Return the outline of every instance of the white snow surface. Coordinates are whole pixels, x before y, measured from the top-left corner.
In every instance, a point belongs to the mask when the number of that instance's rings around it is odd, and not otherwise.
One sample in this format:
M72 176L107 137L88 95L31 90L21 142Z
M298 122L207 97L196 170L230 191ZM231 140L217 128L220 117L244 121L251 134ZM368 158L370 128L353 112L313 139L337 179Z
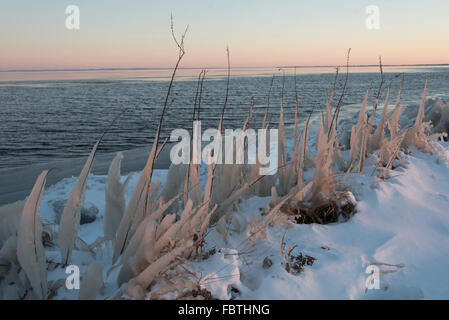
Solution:
M353 193L357 201L357 211L348 221L323 225L316 224L302 225L289 222L285 225L274 225L267 228L266 237L251 243L249 226L241 233L230 231L226 239L212 225L206 235L204 251L216 249L216 253L202 261L186 261L185 266L195 274L193 278L216 298L223 299L449 299L449 278L447 272L449 262L449 142L436 142L434 155L425 154L412 147L409 154L401 154L402 159L388 180L379 180L375 172L376 154L368 158L362 174L349 174L344 185ZM105 289L97 299L111 299L118 290L116 279L120 269L112 267L112 242L105 242L89 251L81 250L103 236L103 221L106 176L90 175L85 196L85 207L95 206L99 210L96 220L92 223L81 225L71 263L79 267L82 276L90 262L95 260L104 266ZM76 181L76 176L64 180L46 189L42 199L41 216L43 223L53 223L53 229L57 231L56 218L52 202L67 199ZM284 259L280 256L280 240L285 231L285 249L295 245L292 255L301 253L315 258L313 265L306 265L301 273L294 275L286 271ZM241 221L249 221L252 214L263 219L262 212L267 209L270 198L253 197L243 202L235 215ZM47 274L51 288L53 281L64 281L68 275L60 264L60 252L57 245L46 249L47 259L55 264ZM366 271L369 265L376 265L380 272L380 289L366 289L366 281L370 275ZM63 284L51 299L77 299L79 290L69 290ZM134 173L127 190L128 201L141 173ZM155 170L153 180L165 181L167 170ZM203 185L207 174L206 168L201 166L201 179ZM267 257L272 263L269 268L263 268L263 262ZM309 170L304 174L309 181L314 170ZM313 145L313 129L309 143ZM288 141L287 145L291 152L292 142ZM167 299L174 297L166 294Z
M219 299L449 299L449 279L447 272L449 261L449 142L438 142L436 155L425 154L412 147L410 155L402 155L405 161L393 172L393 177L385 181L380 181L373 172L375 155L368 159L363 174L350 174L345 185L353 192L357 200L357 212L348 222L323 225L298 225L290 222L283 226L268 227L266 239L260 239L253 244L248 242L249 226L244 233L234 234L230 232L226 241L213 225L206 238L205 250L215 248L217 252L201 262L186 262L186 266L196 274L196 280ZM104 188L106 177L90 175L88 182L85 204L94 204L99 210L96 222L80 226L79 236L85 243L90 244L103 235ZM108 277L107 272L111 267L112 243L105 243L90 252L74 250L72 264L78 265L82 274L96 254L96 260L104 266L105 290L100 299L109 299L118 288L115 281L119 268L112 269ZM63 180L46 190L42 201L41 216L44 221L56 221L51 202L67 198L76 180L74 176ZM301 253L317 258L312 266L305 266L301 273L294 275L285 271L283 259L279 253L281 235L285 232L285 248L296 245L293 254ZM244 202L236 214L241 219L249 220L250 213L261 217L261 208L267 208L270 198L253 197ZM365 271L370 264L376 264L380 270L380 288L366 290L365 282L369 275ZM78 290L68 290L62 285L54 299L77 299ZM59 266L48 274L49 281L66 278L65 269ZM60 262L59 249L47 249L47 259L56 262ZM127 196L128 201L139 175L135 174L129 186ZM164 180L167 172L163 170L156 170L154 179ZM262 268L263 261L267 256L273 262L269 269ZM231 286L240 291L237 295L231 292Z

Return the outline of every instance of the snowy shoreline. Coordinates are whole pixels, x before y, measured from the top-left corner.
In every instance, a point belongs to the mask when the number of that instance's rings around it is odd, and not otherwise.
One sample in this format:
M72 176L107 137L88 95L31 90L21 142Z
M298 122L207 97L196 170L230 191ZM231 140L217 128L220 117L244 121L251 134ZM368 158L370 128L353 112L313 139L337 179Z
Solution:
M21 167L0 169L0 206L15 202L15 201L22 200L28 196L38 175L44 170L51 168L52 172L49 175L47 181L47 187L55 184L63 179L78 176L84 164L86 157L81 158L72 158L41 163ZM144 166L150 152L151 146L146 147L122 151L124 158L122 165L122 172L125 174L132 172L140 171ZM96 175L106 175L110 164L117 152L112 153L105 153L97 155L91 172ZM170 145L167 145L156 162L155 167L159 169L168 169L170 164L169 155L169 151Z
M287 229L279 226L268 229L267 238L247 253L241 245L248 236L247 232L241 234L230 232L225 243L223 236L213 227L207 237L205 251L214 249L218 252L205 261L187 263L191 271L202 275L202 283L216 298L229 299L234 295L227 287L238 289L240 299L449 299L449 280L445 275L449 260L446 254L449 250L449 192L449 142L438 143L438 155L427 155L414 148L410 155L405 156L406 165L396 170L396 176L389 181L377 183L378 179L371 175L375 158L370 158L363 175L351 174L346 182L356 193L358 211L348 222L325 225L301 225L290 223ZM80 226L79 237L89 244L103 235L104 187L106 176L92 175L89 179L86 195L85 206L95 204L99 211L96 221ZM287 247L295 243L298 247L294 250L314 257L317 261L311 266L306 266L300 275L292 275L285 271L279 251L280 238L286 230L285 240ZM46 190L42 201L41 216L44 221L56 222L52 203L65 198L75 184L76 178L67 178ZM106 272L111 268L112 246L107 243L96 251L97 259L104 267L106 289L104 297L111 296L118 288L115 281L117 269L107 276ZM260 208L267 208L271 197L253 197L242 204L238 214L247 218L253 213L260 217ZM365 291L366 267L373 263L379 263L382 274L380 280L381 289ZM75 251L73 263L79 265L82 275L85 271L91 259L89 252ZM61 288L54 299L77 299L78 291ZM49 274L49 281L67 277L63 268L57 268ZM56 262L60 261L59 249L47 251L47 260ZM165 182L167 170L156 170L154 178ZM131 191L137 182L138 174L135 174L129 185L127 199L131 197ZM269 269L263 269L263 261L267 256L273 263ZM243 261L237 258L239 249L243 251Z
M220 299L449 299L449 281L445 275L449 260L447 253L449 245L449 142L428 140L433 152L427 154L410 144L406 152L400 151L388 175L379 175L379 162L382 156L379 150L366 157L359 171L349 170L335 179L344 183L344 190L350 190L356 199L356 210L349 220L326 224L297 224L288 219L279 224L268 220L278 208L277 195L261 196L242 197L236 206L229 208L230 220L222 219L212 223L205 234L200 256L183 261L183 266L188 272L181 281L180 289L168 282L164 288L162 276L147 292L140 292L133 281L118 283L125 267L122 260L114 263L114 241L105 240L103 230L106 207L105 190L109 178L105 175L90 174L86 186L83 207L88 211L92 208L94 219L79 226L72 253L70 264L77 265L83 278L92 280L94 272L105 281L95 288L96 282L82 283L90 295L65 287L66 272L56 240L58 228L58 209L76 187L78 177L66 178L46 188L42 195L40 214L45 237L46 280L49 287L49 299L75 299L85 297L101 299L118 299L144 295L148 299L175 299L194 292L191 283L195 283L206 293L192 296L202 298L208 296ZM20 299L22 290L16 282L27 283L24 272L15 275L21 280L0 282L1 299ZM15 252L14 237L2 239L2 235L14 232L14 217L0 228L0 240L5 241L0 252L0 260L8 257L8 253ZM366 283L369 276L366 271L369 266L379 268L380 288L367 290ZM128 180L125 196L126 203L130 204L134 190L138 185L141 172L137 172ZM170 185L170 170L156 169L153 173L153 184ZM209 180L208 167L203 165L198 170L202 190ZM314 168L305 168L304 181L312 181L316 173ZM311 151L315 149L319 135L324 135L318 131L316 136L312 131L309 146ZM411 111L404 114L407 124L420 115ZM290 156L294 153L292 140L287 140L286 148ZM254 228L264 225L263 231L254 238ZM342 159L350 159L350 150L343 150ZM127 175L120 175L120 182L125 183ZM286 217L282 212L278 217Z

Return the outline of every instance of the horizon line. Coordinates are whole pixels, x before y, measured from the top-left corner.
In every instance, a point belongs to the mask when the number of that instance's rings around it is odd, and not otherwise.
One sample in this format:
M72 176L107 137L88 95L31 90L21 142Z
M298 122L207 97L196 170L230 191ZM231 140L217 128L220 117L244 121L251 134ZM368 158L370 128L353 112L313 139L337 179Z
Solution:
M0 69L0 72L8 73L9 72L52 72L75 71L108 71L133 70L137 71L142 70L170 70L174 67L93 67L91 68L55 68L33 69ZM282 66L239 66L231 67L231 69L241 69L245 68L249 69L268 68L273 68L277 69L284 68L329 68L346 67L346 65L288 65ZM417 63L415 64L383 64L382 67L410 67L414 66L418 67L433 66L449 66L449 63ZM227 66L215 66L211 67L179 67L178 70L199 70L203 69L207 70L218 69L222 69L226 70ZM348 66L351 68L372 67L379 67L379 64L356 64Z

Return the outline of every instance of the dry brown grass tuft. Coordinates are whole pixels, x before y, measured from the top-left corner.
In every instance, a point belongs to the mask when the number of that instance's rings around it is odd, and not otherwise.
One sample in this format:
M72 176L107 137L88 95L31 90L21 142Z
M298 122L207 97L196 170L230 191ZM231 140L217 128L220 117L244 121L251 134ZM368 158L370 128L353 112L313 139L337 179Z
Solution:
M290 220L298 224L312 224L310 223L327 224L342 221L347 221L356 211L356 204L347 197L346 193L336 194L334 198L330 198L317 204L312 204L299 201L295 203L290 203L283 205L279 210L288 216Z

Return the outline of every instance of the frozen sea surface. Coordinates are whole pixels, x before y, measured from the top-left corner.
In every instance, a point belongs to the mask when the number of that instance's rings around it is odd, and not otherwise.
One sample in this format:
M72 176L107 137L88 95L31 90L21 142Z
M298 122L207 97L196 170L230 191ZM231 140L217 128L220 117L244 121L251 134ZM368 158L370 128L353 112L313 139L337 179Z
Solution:
M0 131L0 169L10 168L68 158L77 158L87 155L95 142L115 116L126 106L129 110L106 136L99 149L100 154L143 147L151 143L158 123L168 84L169 70L113 70L91 71L4 72L0 72L0 104L1 112ZM229 98L224 121L224 128L240 128L247 114L250 101L254 99L255 105L250 127L255 129L260 128L267 103L267 97L272 76L276 76L273 84L270 111L272 124L278 121L283 72L276 68L237 68L232 70ZM396 94L404 73L403 105L414 104L420 100L426 78L429 78L428 97L449 99L449 66L429 67L384 67L385 82L392 86L392 98ZM296 71L302 122L312 111L315 118L324 107L326 92L330 93L336 73L332 67L324 68L301 68ZM173 89L174 103L169 107L163 130L163 136L167 136L174 128L190 128L199 70L193 69L182 69ZM351 117L359 108L367 87L373 88L370 100L372 106L380 79L377 67L367 68L351 68L347 90L340 118ZM204 84L201 108L202 128L216 127L224 100L226 87L225 69L209 70ZM295 100L293 69L285 68L284 100L287 126L292 125L294 120ZM341 93L344 80L344 67L336 87L337 97Z

